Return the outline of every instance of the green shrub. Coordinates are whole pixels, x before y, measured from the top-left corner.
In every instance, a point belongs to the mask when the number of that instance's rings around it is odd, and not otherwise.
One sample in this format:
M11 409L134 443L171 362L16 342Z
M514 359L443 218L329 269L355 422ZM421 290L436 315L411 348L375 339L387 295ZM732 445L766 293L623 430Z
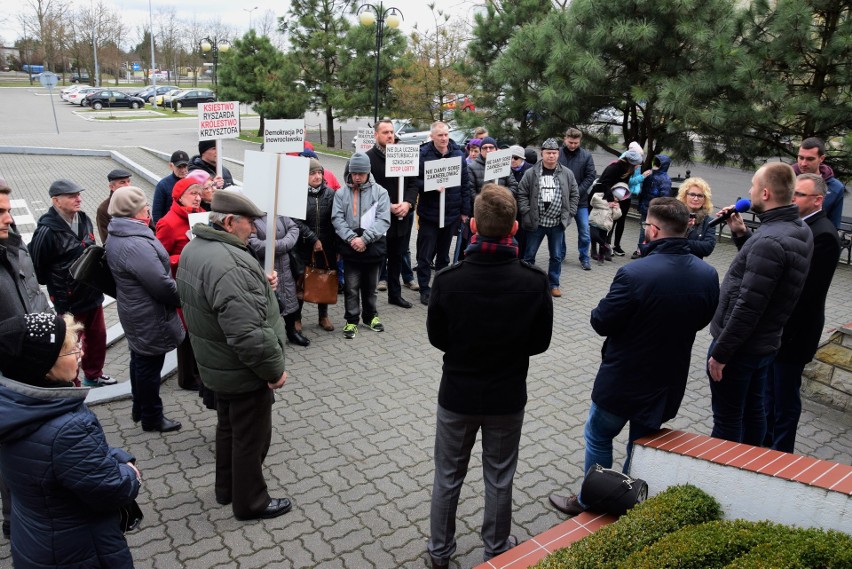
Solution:
M731 569L812 569L816 568L833 569L846 569L852 567L852 536L832 530L828 531L814 529L784 528L788 530L777 543L768 542L758 545L749 552L730 563L727 567Z
M610 568L615 566L633 553L654 543L662 537L683 527L721 518L721 508L714 498L692 485L672 486L654 497L634 507L617 521L599 530L569 547L558 551L539 562L535 567L539 569Z

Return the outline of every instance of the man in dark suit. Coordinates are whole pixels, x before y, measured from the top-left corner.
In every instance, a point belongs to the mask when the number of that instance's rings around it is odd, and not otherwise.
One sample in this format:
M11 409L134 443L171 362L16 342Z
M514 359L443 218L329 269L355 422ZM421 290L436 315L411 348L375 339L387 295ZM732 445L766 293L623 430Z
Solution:
M810 228L813 235L813 253L808 274L801 294L792 314L784 327L779 351L769 371L765 388L764 402L767 419L767 431L763 445L784 452L793 452L798 421L801 413L801 402L800 393L802 373L805 365L811 361L816 351L825 321L825 304L828 291L839 259L840 245L837 230L822 209L827 189L826 183L820 175L807 173L798 175L792 202L798 207L800 216Z

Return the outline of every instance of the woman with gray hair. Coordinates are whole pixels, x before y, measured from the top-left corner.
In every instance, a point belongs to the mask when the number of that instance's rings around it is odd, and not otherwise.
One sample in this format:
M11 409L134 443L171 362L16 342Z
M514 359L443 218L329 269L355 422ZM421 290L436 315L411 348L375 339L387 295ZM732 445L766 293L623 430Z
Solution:
M147 198L141 189L131 186L127 186L114 191L110 202L109 213L112 217L108 227L109 238L106 258L116 283L118 313L130 350L130 379L133 398L132 417L134 421L141 420L143 430L165 432L181 429L181 423L167 418L163 415L163 405L159 393L165 354L174 349L184 340L185 332L177 313L180 302L175 283L171 275L169 255L148 226L150 215Z

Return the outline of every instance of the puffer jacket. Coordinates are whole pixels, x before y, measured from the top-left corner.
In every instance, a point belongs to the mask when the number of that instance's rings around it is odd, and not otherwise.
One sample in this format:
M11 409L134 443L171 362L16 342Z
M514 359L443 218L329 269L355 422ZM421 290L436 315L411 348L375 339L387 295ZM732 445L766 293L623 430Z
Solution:
M299 228L299 241L297 247L297 252L303 265L311 264L312 251L316 242L320 241L329 263L332 267L336 264L337 248L336 234L331 219L335 192L324 183L320 186L318 194L308 193L306 215L305 220L293 219ZM318 255L317 259L318 265L323 266L322 255Z
M13 525L11 543L12 556L16 569L56 569L72 567L80 569L129 569L133 567L132 557L119 526L118 507L137 497L140 485L135 472L127 463L136 459L124 450L109 447L98 419L83 403L89 389L64 387L40 388L17 382L0 375L0 464L3 476L14 498L12 505Z
M297 311L299 307L298 300L296 296L296 284L291 267L289 252L296 246L299 238L299 228L290 218L278 215L276 221L275 236L274 269L278 275L277 295L283 305L282 315L287 315ZM267 229L266 217L255 220L256 231L249 239L248 247L255 255L261 264L265 261Z
M216 177L216 170L215 165L210 165L202 159L200 155L195 155L190 160L188 169L190 172L194 170L202 170L208 173L212 177ZM222 165L222 176L224 183L224 187L228 187L234 185L233 177L229 169Z
M608 232L612 229L614 222L621 218L621 211L620 207L612 208L607 201L603 199L603 194L599 193L594 193L590 199L590 203L589 224L597 227L602 228Z
M152 356L166 353L177 347L184 339L185 333L176 310L181 305L175 282L171 275L168 254L147 226L140 221L124 217L113 217L108 226L109 237L106 258L116 283L118 314L130 349L137 354Z
M177 285L193 349L203 383L214 392L237 394L268 388L267 383L278 381L285 369L284 350L286 335L275 294L268 282L258 261L239 238L219 228L198 224L192 228L195 237L182 251L177 274Z
M386 234L390 225L390 201L387 191L375 182L371 173L368 179L356 192L351 183L351 174L344 187L335 192L332 213L332 221L338 240L338 247L342 257L357 261L380 261L386 254ZM376 204L375 220L370 228L361 228L361 218ZM359 235L367 246L367 250L360 253L355 251L348 243Z
M70 267L77 258L82 255L85 248L96 244L92 222L84 212L78 212L78 235L74 233L55 208L50 207L40 219L28 248L31 255L39 283L47 285L49 295L58 313L80 314L92 310L103 303L104 295L95 289L74 280L70 272Z
M659 161L659 167L653 171L642 183L642 188L639 194L639 208L640 214L644 217L647 213L651 199L652 200L659 197L672 197L672 184L667 172L672 161L667 155L661 154L655 157L655 161Z
M461 182L459 186L445 188L445 226L450 226L462 215L468 216L472 215L472 200L470 196L471 188L468 169L463 150L450 138L447 154L442 154L435 147L433 142L429 142L421 146L420 153L419 176L408 178L409 182L418 192L417 213L421 221L437 224L439 219L440 193L436 191L424 192L424 183L425 163L430 161L459 156L461 160Z
M0 243L0 298L4 299L0 305L0 322L13 316L31 313L52 311L46 297L39 288L30 254L20 235L11 229L8 238Z
M480 155L468 165L468 171L470 182L470 188L471 212L473 202L476 196L481 192L482 186L489 182L494 182L509 189L514 196L517 192L517 187L519 180L511 174L496 180L485 180L485 168L486 156Z
M540 161L525 173L518 187L517 201L518 205L518 212L522 220L522 229L529 231L537 230L539 223L539 207L540 181L543 170L543 161ZM567 228L576 214L579 197L576 181L572 172L568 168L557 162L554 174L560 186L562 198L561 223L563 228Z
M686 236L689 248L693 255L701 259L711 254L715 248L716 242L716 232L708 226L712 219L710 215L704 214L699 214L700 218L693 227L689 229Z
M810 230L800 218L795 204L771 209L758 215L762 223L755 232L734 240L739 250L722 282L719 303L709 329L716 342L710 355L720 363L726 364L742 349L754 356L770 355L778 351L783 328L795 306L805 282L813 249L813 238Z

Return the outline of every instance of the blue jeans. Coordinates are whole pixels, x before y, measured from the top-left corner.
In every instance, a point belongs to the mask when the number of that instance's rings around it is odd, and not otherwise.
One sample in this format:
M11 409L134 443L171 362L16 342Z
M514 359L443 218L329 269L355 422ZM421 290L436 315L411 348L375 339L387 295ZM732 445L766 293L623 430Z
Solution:
M763 444L766 431L766 418L764 406L764 393L767 374L775 355L757 356L737 353L724 367L721 381L715 381L710 377L711 401L714 423L711 436L727 440L758 446ZM715 340L711 343L708 353L708 358L715 345Z
M593 465L598 464L606 468L612 468L613 460L613 440L622 430L630 419L617 416L599 407L593 401L588 416L584 429L585 452L584 475ZM629 438L626 449L627 453L623 469L624 474L628 472L632 453L633 441L658 431L660 427L651 427L630 421Z
M578 242L579 262L584 263L590 261L589 250L590 246L589 209L586 207L578 207L577 211L574 218L577 227L578 237Z
M551 289L559 288L562 262L565 255L564 228L560 223L553 227L543 227L539 226L535 230L527 231L526 239L527 241L524 256L524 260L531 264L535 264L535 256L545 236L547 237L549 254L548 276Z
M764 405L766 416L767 431L763 445L778 451L793 453L797 429L802 407L800 392L804 364L781 362L776 360L769 368L764 394L765 398Z

